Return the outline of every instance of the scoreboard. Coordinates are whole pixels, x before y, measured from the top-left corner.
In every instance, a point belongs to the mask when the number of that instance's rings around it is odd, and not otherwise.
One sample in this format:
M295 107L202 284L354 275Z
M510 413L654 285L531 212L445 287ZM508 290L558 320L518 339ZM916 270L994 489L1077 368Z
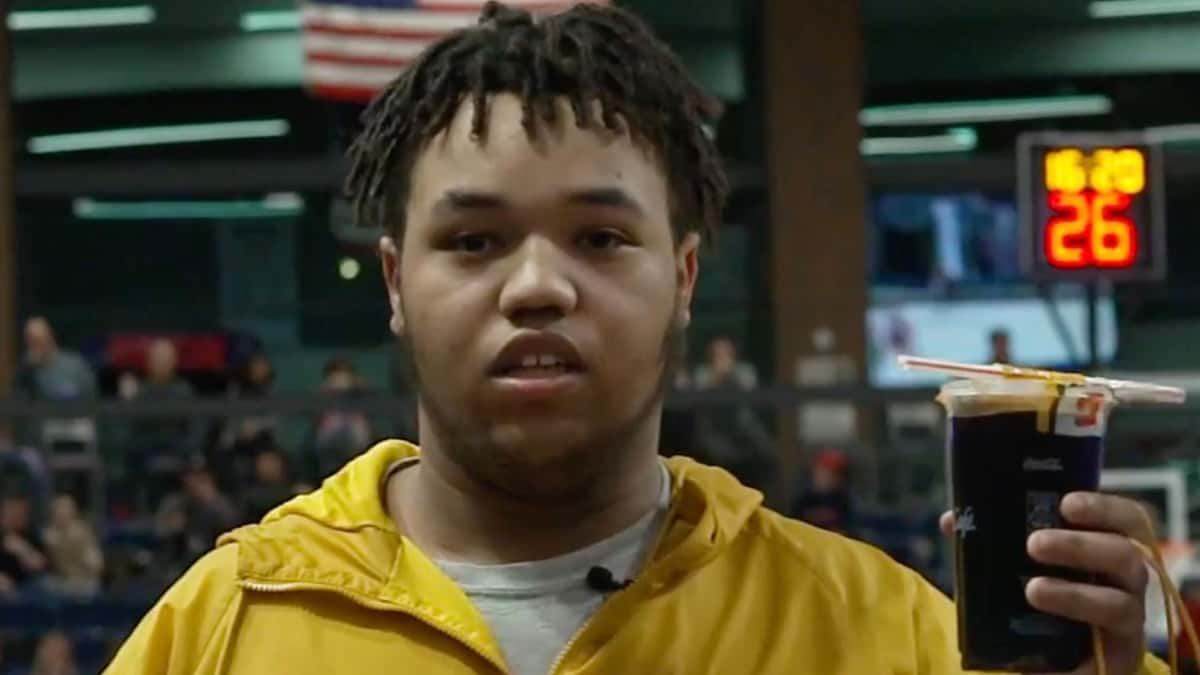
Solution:
M1024 271L1033 279L1051 281L1156 281L1164 279L1166 268L1166 237L1164 217L1164 188L1159 148L1138 134L1068 133L1035 133L1022 135L1018 148L1018 193L1021 227L1021 258Z

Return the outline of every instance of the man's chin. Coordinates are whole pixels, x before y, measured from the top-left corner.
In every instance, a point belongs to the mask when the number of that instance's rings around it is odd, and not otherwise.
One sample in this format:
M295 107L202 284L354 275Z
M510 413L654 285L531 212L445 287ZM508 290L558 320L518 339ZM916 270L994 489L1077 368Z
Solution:
M589 429L585 424L559 418L551 420L533 418L507 421L494 425L489 432L489 446L509 462L522 464L534 469L545 468L578 460L590 453L589 448L598 448L601 444L599 430Z

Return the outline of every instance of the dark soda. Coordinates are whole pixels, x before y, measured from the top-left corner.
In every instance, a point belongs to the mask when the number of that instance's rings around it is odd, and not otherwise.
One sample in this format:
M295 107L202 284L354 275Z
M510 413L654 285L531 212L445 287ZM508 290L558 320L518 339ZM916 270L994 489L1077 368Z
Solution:
M1037 411L1015 411L1012 405L999 405L1005 411L988 415L984 404L968 416L950 416L947 444L953 503L956 516L955 585L960 649L964 669L1021 672L1060 672L1073 670L1089 658L1092 649L1089 626L1040 612L1027 603L1024 586L1032 578L1044 575L1083 581L1080 574L1034 562L1027 553L1026 540L1037 529L1065 527L1058 508L1062 497L1075 490L1097 490L1103 455L1103 422L1090 434L1063 435L1048 427L1044 411L1040 423ZM1054 410L1048 416L1054 421L1060 411Z

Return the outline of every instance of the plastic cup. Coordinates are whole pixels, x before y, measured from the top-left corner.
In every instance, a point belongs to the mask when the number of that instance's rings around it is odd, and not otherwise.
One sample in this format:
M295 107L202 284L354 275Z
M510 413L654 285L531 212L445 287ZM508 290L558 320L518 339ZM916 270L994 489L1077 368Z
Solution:
M1027 553L1026 542L1033 530L1071 527L1060 516L1060 500L1072 491L1095 491L1099 485L1106 426L1114 401L1110 388L1087 384L1070 385L1036 380L987 378L955 381L944 386L938 398L947 410L947 459L956 524L955 543L955 591L963 669L1017 672L1061 672L1074 670L1091 655L1090 626L1037 611L1026 600L1025 587L1029 579L1043 575L1084 581L1085 575L1035 562Z

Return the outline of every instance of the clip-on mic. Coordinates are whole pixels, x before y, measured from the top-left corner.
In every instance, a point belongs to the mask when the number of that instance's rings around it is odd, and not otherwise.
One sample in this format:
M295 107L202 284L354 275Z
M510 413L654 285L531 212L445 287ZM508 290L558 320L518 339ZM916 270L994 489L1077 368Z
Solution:
M614 576L612 571L607 568L600 566L594 566L589 569L586 578L586 583L589 588L600 593L610 593L626 589L633 581L629 579L622 581L618 581Z

